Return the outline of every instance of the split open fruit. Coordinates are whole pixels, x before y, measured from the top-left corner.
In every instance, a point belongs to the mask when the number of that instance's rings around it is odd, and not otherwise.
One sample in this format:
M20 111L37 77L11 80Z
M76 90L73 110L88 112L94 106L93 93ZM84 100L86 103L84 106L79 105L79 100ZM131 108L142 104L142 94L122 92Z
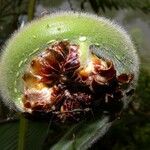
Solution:
M135 88L138 75L139 66L137 53L133 44L126 32L121 27L110 21L104 18L93 15L83 13L65 12L61 12L35 20L24 27L15 32L6 44L1 56L0 67L0 89L5 102L9 105L13 106L21 112L28 113L32 115L36 113L44 113L49 115L53 115L56 120L66 121L67 120L73 120L77 121L90 112L90 111L95 112L100 109L112 114L118 114L127 103Z

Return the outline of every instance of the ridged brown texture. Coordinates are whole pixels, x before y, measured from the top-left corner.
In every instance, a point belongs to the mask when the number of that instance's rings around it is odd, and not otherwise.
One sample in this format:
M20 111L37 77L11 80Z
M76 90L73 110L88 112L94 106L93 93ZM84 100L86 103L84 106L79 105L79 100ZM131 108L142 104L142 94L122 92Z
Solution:
M73 120L77 121L84 116L83 115L87 114L91 111L93 112L97 109L103 108L105 110L112 113L118 113L121 109L118 105L125 94L126 88L122 85L130 84L133 78L133 75L124 73L118 76L112 60L101 59L91 53L90 59L88 64L84 65L80 63L80 48L78 45L69 43L69 41L59 41L61 42L56 42L48 47L45 51L37 56L32 60L29 68L25 73L23 77L25 90L24 91L23 101L24 107L25 112L28 112L32 114L35 112L41 112L50 113L54 115L56 119L63 121L69 120Z

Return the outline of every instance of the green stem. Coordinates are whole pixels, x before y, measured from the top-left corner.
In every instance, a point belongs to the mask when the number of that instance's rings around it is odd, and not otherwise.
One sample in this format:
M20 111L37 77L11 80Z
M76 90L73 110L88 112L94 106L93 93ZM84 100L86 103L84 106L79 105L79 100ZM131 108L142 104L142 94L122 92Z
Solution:
M31 21L32 20L34 16L34 12L35 8L36 0L28 0L28 21Z
M19 131L19 137L18 146L18 150L24 150L25 148L24 149L25 143L25 139L27 128L28 122L21 114L20 118L20 122Z

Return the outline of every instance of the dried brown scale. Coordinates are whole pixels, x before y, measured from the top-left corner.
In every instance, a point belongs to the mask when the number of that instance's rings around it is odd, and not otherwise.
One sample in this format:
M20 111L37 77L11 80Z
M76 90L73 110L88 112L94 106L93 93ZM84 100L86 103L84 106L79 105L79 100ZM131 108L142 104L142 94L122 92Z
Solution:
M72 119L78 121L81 117L89 111L84 110L95 110L94 103L98 103L97 107L102 107L106 110L116 113L115 107L121 102L119 102L124 96L124 90L121 85L128 84L133 80L133 75L124 73L116 77L116 71L113 62L110 60L105 59L101 59L96 56L92 53L90 58L89 64L82 66L79 56L80 50L79 45L72 44L68 41L60 41L50 45L46 50L32 60L30 66L25 73L23 77L24 83L24 94L23 98L24 110L29 113L34 114L34 112L41 112L50 113L54 115L62 121L68 120Z
M133 80L134 76L133 74L124 74L126 73L119 75L117 78L118 82L121 84L126 84L127 82L127 84L131 82Z
M74 111L73 110L79 109L83 109L82 106L78 100L78 95L70 95L69 91L67 91L67 93L65 95L65 100L63 104L60 109L60 115L59 117L64 120L66 120L66 118L73 118L75 117L73 116L78 114Z

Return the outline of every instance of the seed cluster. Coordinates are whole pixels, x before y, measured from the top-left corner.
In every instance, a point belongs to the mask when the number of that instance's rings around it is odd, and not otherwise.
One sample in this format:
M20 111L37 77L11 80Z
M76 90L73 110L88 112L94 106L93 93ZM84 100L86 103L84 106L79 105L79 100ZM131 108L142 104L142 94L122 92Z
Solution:
M133 78L133 74L122 74L117 77L116 72L112 61L105 59L101 59L91 53L91 55L87 64L81 64L80 59L83 56L80 53L80 48L77 44L72 44L68 41L60 41L50 45L46 50L37 56L31 61L30 65L26 71L23 76L24 84L24 92L23 99L24 111L33 114L34 112L49 113L53 114L56 118L62 121L71 120L75 120L77 121L81 118L91 110L93 111L98 108L103 107L107 110L110 111L118 105L116 105L120 100L124 96L126 87L129 85Z

